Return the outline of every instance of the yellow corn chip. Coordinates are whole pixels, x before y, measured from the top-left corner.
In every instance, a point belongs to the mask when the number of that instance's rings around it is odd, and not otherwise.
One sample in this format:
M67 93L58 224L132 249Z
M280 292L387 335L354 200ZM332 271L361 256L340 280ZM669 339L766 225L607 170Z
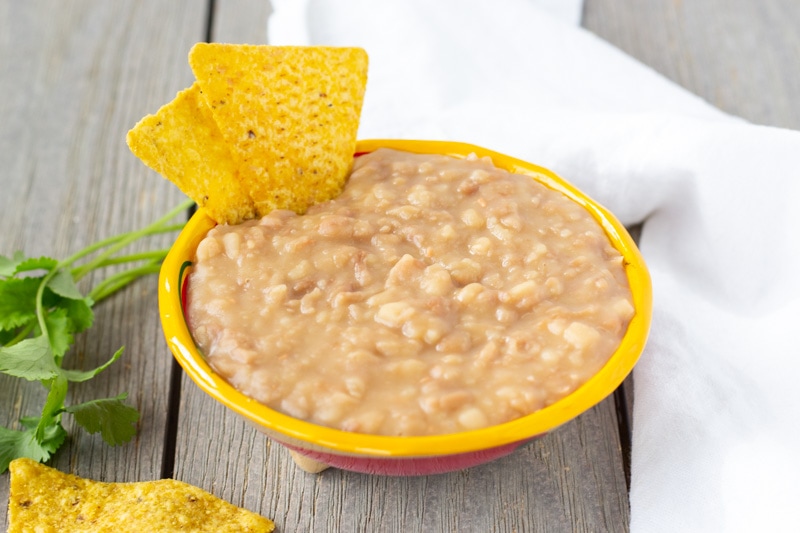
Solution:
M366 86L367 56L364 50L357 48L322 47L287 47L197 43L189 53L189 62L222 135L229 146L244 186L253 200L259 217L278 207L303 213L309 205L333 198L341 192L351 167L361 109Z
M141 120L127 135L127 141L131 151L147 165L171 181L200 206L205 206L211 217L220 223L236 223L255 216L254 205L239 180L237 167L227 146L201 94L199 86L196 82L193 86L179 93L173 101L165 105L154 115L149 115Z
M272 532L275 523L259 515L232 505L192 485L169 479L148 482L128 483L101 483L61 472L28 459L16 459L10 463L11 478L8 516L9 522L8 533L50 531L62 533L96 531L108 531L116 533L170 532L175 531L212 532Z

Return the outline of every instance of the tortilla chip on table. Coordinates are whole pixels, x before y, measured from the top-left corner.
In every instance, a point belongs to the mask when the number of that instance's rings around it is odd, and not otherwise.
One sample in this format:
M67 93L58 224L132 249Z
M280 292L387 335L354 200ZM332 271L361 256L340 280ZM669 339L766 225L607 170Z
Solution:
M226 502L192 485L171 479L129 483L103 483L64 473L29 459L23 458L12 461L9 468L11 474L8 516L9 522L8 533L61 533L99 531L118 533L131 533L184 531L229 533L240 532L272 532L275 526L271 520Z

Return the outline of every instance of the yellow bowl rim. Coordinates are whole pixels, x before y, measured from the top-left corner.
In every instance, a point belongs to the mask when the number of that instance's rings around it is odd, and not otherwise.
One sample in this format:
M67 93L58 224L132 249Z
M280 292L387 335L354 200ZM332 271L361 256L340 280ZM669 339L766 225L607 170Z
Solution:
M445 141L375 139L358 141L355 154L367 153L383 147L418 153L441 154L463 158L473 153L479 157L489 156L496 166L514 173L531 176L548 187L559 191L583 207L601 224L612 243L622 254L633 298L635 314L618 348L603 368L579 388L560 400L535 412L509 422L481 429L441 435L400 437L354 433L321 426L291 417L265 406L238 391L212 370L194 344L183 315L179 282L185 263L191 260L198 244L215 223L202 208L195 213L177 238L162 265L158 286L159 307L165 338L176 359L191 379L207 394L251 422L271 433L286 436L290 440L306 442L318 449L322 447L333 453L379 457L420 457L472 452L523 441L545 433L567 422L597 404L613 392L631 371L645 346L652 316L652 289L650 277L642 256L630 235L613 214L566 181L547 169L488 149L464 143Z

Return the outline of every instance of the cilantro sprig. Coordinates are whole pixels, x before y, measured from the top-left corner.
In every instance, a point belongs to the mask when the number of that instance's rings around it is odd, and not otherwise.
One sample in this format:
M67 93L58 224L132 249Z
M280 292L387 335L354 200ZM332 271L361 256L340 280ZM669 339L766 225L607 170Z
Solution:
M76 335L90 328L94 320L93 306L137 279L157 272L168 250L158 250L124 255L119 252L135 241L148 236L179 230L184 224L174 224L170 221L191 206L192 202L187 200L158 220L144 228L99 241L61 261L48 257L30 258L17 251L12 257L0 256L0 372L32 382L37 381L48 390L40 416L23 417L19 422L20 429L0 427L0 473L5 472L13 458L27 457L43 463L66 441L67 433L62 424L62 416L69 413L78 425L90 433L99 433L108 444L116 445L128 442L135 434L140 412L125 403L127 394L93 400L73 405L66 404L69 383L84 382L95 377L121 357L124 347L116 351L104 364L89 370L65 369L63 364ZM127 268L109 275L97 283L84 295L76 283L89 273L113 265L127 265Z

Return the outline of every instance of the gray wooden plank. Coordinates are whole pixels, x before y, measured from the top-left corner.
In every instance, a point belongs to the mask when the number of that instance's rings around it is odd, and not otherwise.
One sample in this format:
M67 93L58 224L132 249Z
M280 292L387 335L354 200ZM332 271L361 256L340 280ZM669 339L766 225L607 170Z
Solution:
M215 0L214 5L214 10L212 19L211 40L217 42L243 43L250 44L266 44L266 25L271 9L270 3L265 0Z
M51 254L63 257L94 241L143 226L162 215L183 198L177 190L141 164L126 148L125 133L144 114L154 111L192 80L185 56L190 44L202 38L206 15L193 1L162 2L82 0L78 1L36 0L0 3L0 151L0 254L7 255L20 248L30 255ZM126 391L142 414L136 439L126 446L110 448L98 437L79 433L69 416L64 419L71 438L50 463L64 471L107 481L153 479L160 475L170 359L159 328L155 276L139 282L98 307L96 323L89 333L78 338L69 366L87 368L101 364L122 344L128 347L124 358L92 382L71 387L70 403ZM38 384L19 384L3 375L0 379L0 424L11 425L21 415L33 415L42 407L43 395ZM172 237L164 236L131 247L131 252L170 245ZM0 477L0 501L8 501L8 473ZM0 530L8 524L5 506L0 514Z
M316 476L299 471L284 448L267 440L252 428L201 393L194 384L184 377L176 448L175 477L204 488L230 501L274 519L282 531L621 531L628 523L627 489L622 465L614 402L609 399L571 423L494 463L455 473L423 477L382 477L330 470ZM242 0L217 0L212 23L212 39L222 42L264 43L268 11L261 2Z
M585 0L583 25L587 28L682 86L723 110L756 123L800 129L800 104L797 97L800 92L800 47L800 4L795 0L697 0L687 1L665 0Z
M298 470L285 449L269 440L199 391L195 392L191 384L184 389L176 462L176 477L202 487L231 502L274 519L281 531L520 531L544 532L561 531L621 531L628 522L627 492L620 462L620 448L616 433L616 416L612 402L606 401L570 423L495 462L454 473L416 477L388 477L358 474L331 469L315 475Z

